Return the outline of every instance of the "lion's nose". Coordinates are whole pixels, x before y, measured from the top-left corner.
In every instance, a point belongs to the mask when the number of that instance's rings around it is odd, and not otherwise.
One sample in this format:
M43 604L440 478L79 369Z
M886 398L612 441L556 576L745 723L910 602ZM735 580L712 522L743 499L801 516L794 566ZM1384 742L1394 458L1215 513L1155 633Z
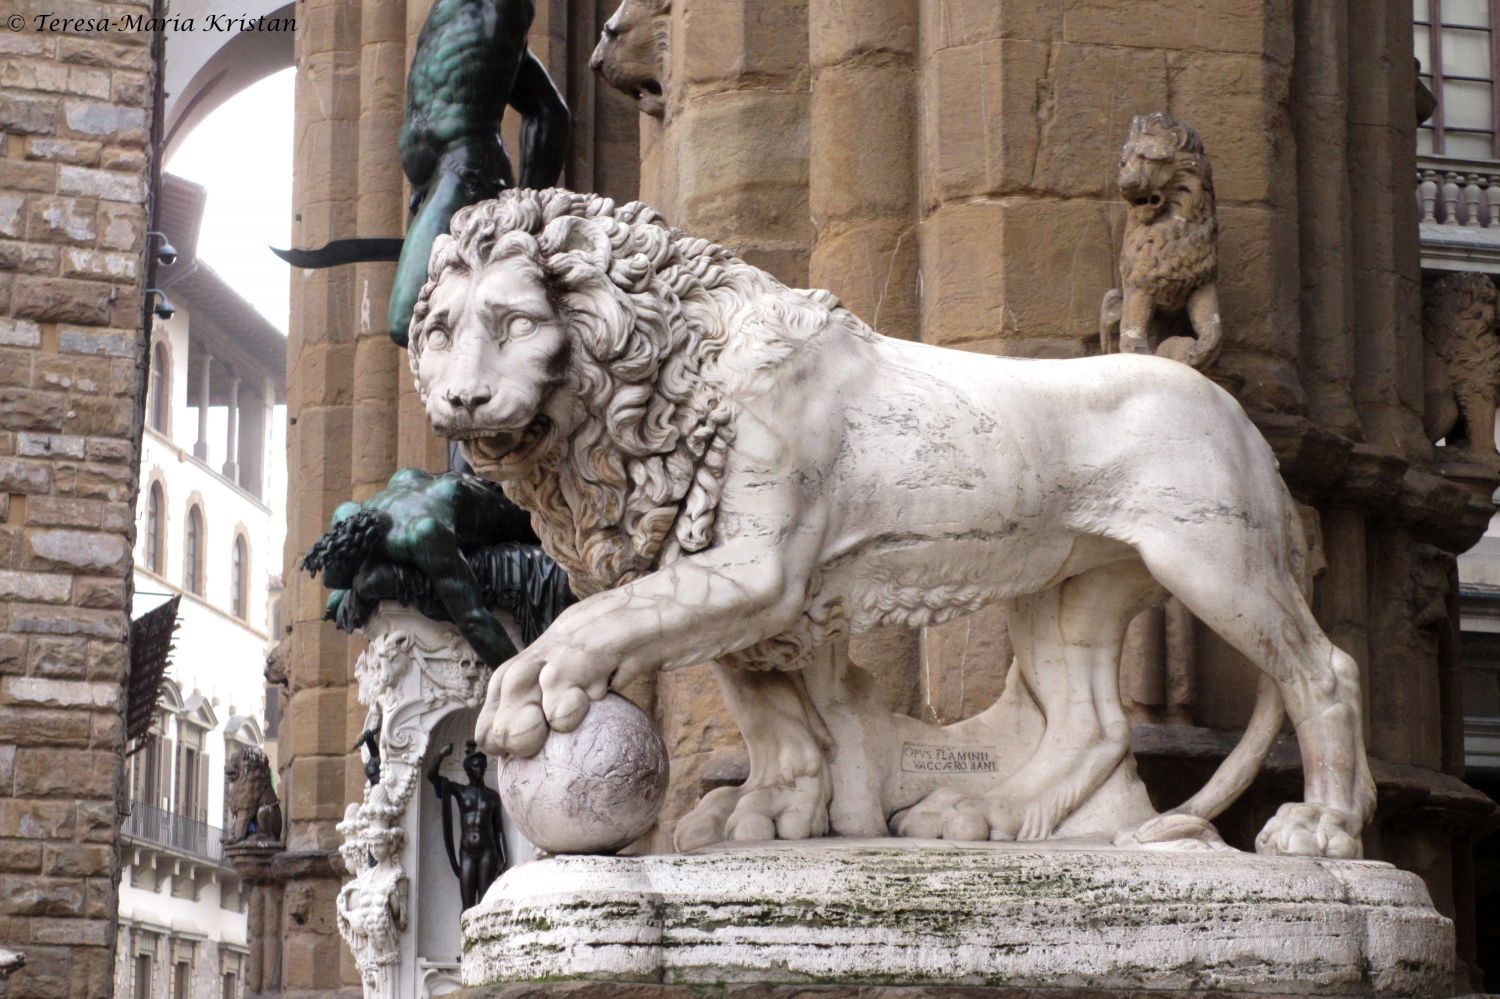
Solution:
M450 390L445 393L445 399L454 409L462 409L472 415L479 408L491 400L492 394L489 390L484 388L475 387L466 389Z

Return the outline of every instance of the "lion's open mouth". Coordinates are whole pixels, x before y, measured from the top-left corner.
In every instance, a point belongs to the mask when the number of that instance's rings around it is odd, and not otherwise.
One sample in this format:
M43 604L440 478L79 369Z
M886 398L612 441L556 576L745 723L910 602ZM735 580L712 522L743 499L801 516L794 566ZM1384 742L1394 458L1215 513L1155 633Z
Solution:
M481 429L454 435L462 444L472 463L498 467L513 467L521 465L529 460L542 442L548 438L552 424L548 417L539 414L531 420L519 434L509 433L497 434Z

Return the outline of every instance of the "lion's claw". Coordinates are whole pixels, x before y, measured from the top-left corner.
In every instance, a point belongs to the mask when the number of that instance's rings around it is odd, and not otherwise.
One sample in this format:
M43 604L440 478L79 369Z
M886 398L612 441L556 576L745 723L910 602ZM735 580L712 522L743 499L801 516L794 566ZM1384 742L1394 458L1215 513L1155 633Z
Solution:
M550 691L543 691L543 707L547 722L552 729L561 732L570 732L577 728L588 712L591 702L587 692L577 687L564 687L560 693L554 696Z
M1346 813L1317 804L1292 802L1283 805L1256 838L1256 852L1269 855L1324 857L1338 859L1358 859L1362 854L1359 828L1355 819Z

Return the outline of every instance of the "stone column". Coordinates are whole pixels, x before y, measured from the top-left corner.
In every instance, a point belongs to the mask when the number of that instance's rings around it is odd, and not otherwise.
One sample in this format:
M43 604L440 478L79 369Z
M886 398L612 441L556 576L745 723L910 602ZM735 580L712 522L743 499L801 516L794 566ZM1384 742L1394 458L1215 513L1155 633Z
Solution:
M193 451L195 457L206 461L209 453L208 428L208 416L211 380L212 355L203 350L199 374L198 434Z
M226 431L226 460L222 467L223 476L238 484L239 478L239 390L240 380L231 367L229 373L228 413Z
M1344 0L1294 5L1299 45L1317 49L1318 58L1296 59L1295 83L1300 96L1294 107L1300 189L1298 217L1302 266L1301 299L1302 346L1299 373L1308 396L1309 416L1320 425L1354 438L1360 429L1351 394L1355 357L1354 340L1350 328L1354 291L1349 270L1352 239L1350 147L1349 36L1350 9Z
M349 642L321 617L325 594L319 581L289 570L285 600L290 621L289 700L282 727L286 780L282 797L288 817L285 854L276 863L286 880L282 918L283 984L288 993L331 994L358 981L333 924L333 899L339 887L336 826L347 794L345 775L350 738L345 732ZM288 351L288 528L284 563L291 568L328 523L334 508L352 495L353 401L356 332L360 327L360 303L354 267L293 273ZM295 42L298 72L295 117L297 141L293 188L295 246L318 246L331 239L358 235L361 5L355 0L309 0L299 7ZM393 158L396 151L387 148L381 158Z
M1420 249L1415 194L1415 72L1412 58L1412 17L1403 6L1354 4L1357 15L1349 17L1349 171L1352 233L1350 260L1354 288L1351 330L1356 345L1352 389L1365 441L1385 451L1415 459L1430 460L1431 448L1422 432L1423 382L1422 337L1408 334L1420 328Z
M274 860L284 852L284 845L251 842L227 846L224 850L225 856L251 892L248 915L248 941L250 953L245 972L246 999L280 996L282 988L281 917L283 885L274 873Z
M810 72L808 63L807 0L707 0L673 5L666 138L671 164L664 164L662 211L675 226L719 241L792 286L806 285L812 237L808 197Z
M642 115L641 196L683 230L716 240L793 287L807 286L813 236L809 198L810 86L808 0L696 0L673 4L663 124ZM749 764L737 727L727 716L717 682L707 668L696 667L661 675L650 685L633 685L627 695L642 705L655 703L667 744L692 747L674 751L673 769L662 824L648 843L649 850L670 850L673 825L711 787L742 782Z

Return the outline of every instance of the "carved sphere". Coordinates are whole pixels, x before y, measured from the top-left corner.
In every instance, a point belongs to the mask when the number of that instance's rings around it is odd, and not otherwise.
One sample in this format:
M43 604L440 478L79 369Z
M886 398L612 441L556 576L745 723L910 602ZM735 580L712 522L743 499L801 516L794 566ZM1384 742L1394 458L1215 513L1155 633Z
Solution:
M631 701L612 693L592 704L580 726L570 733L551 732L539 753L531 758L504 758L497 774L499 792L508 815L530 842L545 852L556 854L612 854L648 832L664 804L669 768L667 750L651 718Z

